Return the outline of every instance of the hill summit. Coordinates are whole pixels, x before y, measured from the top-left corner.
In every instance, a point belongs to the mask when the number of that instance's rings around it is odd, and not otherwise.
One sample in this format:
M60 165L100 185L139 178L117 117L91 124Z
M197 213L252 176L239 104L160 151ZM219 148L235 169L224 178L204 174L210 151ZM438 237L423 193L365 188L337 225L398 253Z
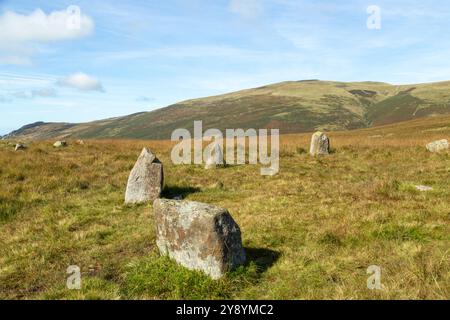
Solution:
M202 120L204 129L215 128L222 130L229 128L279 128L282 134L307 132L317 130L333 131L363 128L399 122L424 117L450 113L450 82L409 85L394 85L378 82L342 82L311 80L286 82L205 98L184 101L155 111L138 113L127 116L79 124L65 123L47 123L39 122L25 126L9 134L5 138L38 139L61 138L120 138L143 139L170 139L172 131L178 128L192 129L194 120Z

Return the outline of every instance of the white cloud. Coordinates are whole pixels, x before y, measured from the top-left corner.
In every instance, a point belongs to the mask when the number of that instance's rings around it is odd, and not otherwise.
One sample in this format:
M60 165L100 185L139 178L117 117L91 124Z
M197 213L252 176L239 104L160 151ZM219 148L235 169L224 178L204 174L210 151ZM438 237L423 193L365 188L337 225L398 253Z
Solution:
M94 22L90 17L81 13L77 7L70 7L66 10L58 11L54 11L48 14L39 9L27 15L16 13L11 11L7 11L0 16L0 64L6 64L25 65L31 63L30 56L35 52L34 47L38 44L52 43L52 42L82 38L92 34L94 27Z
M255 18L259 16L263 13L264 9L263 10L262 0L231 0L229 4L229 10L233 13L238 15L242 17L242 18L251 19Z
M0 18L0 41L26 42L28 41L47 42L72 39L83 37L91 34L94 28L94 21L89 17L80 13L79 15L69 12L69 10L52 12L48 15L41 10L38 9L28 15L24 15L9 11L5 12Z
M58 81L57 84L63 86L69 87L77 89L81 91L99 91L103 92L104 91L102 83L97 79L84 73L79 72Z

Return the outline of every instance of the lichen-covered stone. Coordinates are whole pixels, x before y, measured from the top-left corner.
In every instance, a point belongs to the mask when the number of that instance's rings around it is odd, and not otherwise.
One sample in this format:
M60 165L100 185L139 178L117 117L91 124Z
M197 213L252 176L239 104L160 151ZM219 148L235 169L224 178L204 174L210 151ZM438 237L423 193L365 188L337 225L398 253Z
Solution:
M310 150L310 154L313 156L323 155L327 155L329 154L330 144L329 138L324 133L320 132L317 132L313 134L311 141Z
M246 256L242 245L240 229L227 210L222 208L198 202L157 199L154 203L155 220L156 226L157 245L162 255L168 256L183 266L189 269L202 271L214 279L220 278L227 272L245 263Z
M450 144L449 144L448 140L444 139L443 140L435 141L428 144L427 145L426 147L428 151L435 153L436 152L440 152L446 150L450 148Z
M146 148L144 148L141 153L130 174L128 181L125 197L125 203L131 204L151 202L160 197L163 188L164 180L163 166L153 153Z

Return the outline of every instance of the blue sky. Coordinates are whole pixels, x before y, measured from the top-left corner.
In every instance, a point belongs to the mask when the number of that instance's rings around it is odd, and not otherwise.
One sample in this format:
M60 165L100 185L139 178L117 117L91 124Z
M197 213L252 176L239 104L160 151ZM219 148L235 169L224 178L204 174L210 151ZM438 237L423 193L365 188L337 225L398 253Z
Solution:
M80 122L151 110L186 99L212 95L288 80L314 79L348 81L381 81L393 83L414 83L450 80L450 3L446 1L398 1L262 0L212 0L120 1L100 0L78 1L0 0L0 135L26 124L37 121ZM381 9L381 29L369 29L367 7L374 4ZM69 28L65 22L73 15L66 9L74 5L81 9L78 28Z

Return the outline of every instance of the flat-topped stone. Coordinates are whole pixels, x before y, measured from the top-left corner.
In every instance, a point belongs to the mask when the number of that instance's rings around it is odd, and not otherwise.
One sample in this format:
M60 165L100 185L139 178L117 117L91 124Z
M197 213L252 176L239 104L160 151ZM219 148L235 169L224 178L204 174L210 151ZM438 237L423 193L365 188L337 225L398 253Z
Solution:
M181 265L189 269L202 271L215 279L222 277L225 273L245 263L246 256L242 245L240 228L226 209L198 202L157 199L153 205L155 214L157 245L162 255L168 256L176 261Z

